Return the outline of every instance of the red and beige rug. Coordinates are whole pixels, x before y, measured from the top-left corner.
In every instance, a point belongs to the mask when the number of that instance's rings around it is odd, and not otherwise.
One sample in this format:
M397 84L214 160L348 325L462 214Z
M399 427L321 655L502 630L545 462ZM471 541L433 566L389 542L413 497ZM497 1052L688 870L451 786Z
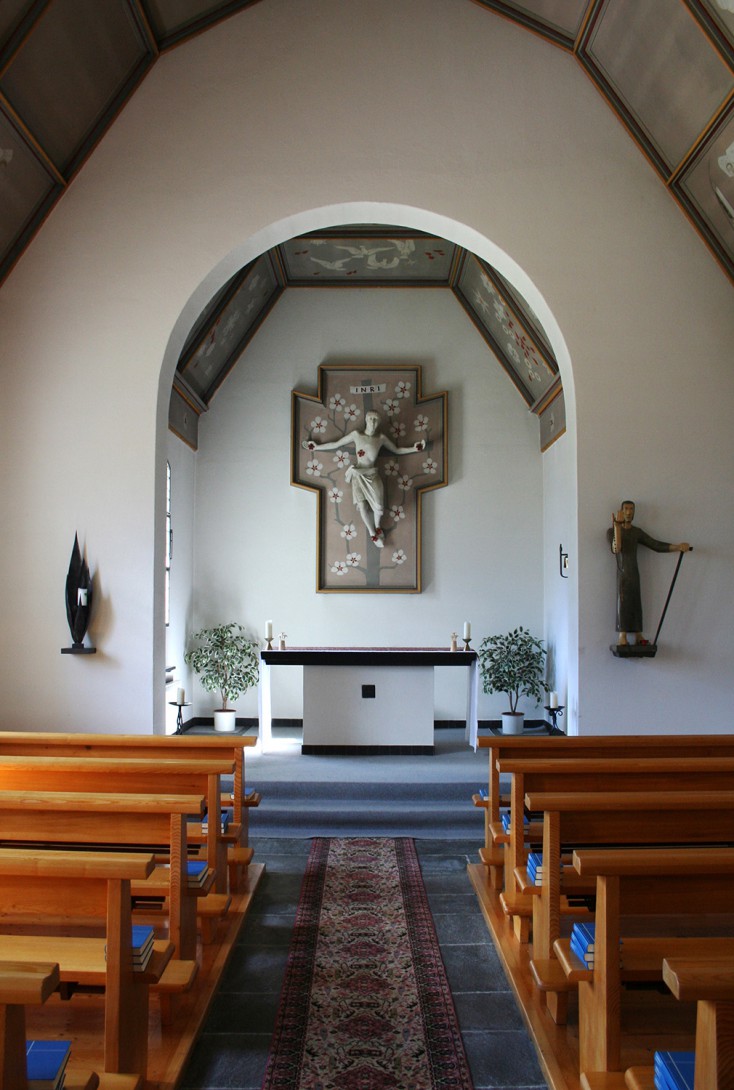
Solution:
M262 1090L471 1090L472 1083L413 841L409 839L314 839L304 877L274 1035Z

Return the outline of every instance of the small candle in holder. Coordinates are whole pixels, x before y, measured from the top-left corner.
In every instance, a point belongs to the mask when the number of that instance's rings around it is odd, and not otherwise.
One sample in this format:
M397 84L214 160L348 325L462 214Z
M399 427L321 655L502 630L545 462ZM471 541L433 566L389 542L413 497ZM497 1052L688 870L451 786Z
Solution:
M273 624L272 620L267 620L265 627L265 633L266 639L272 640L273 636Z
M185 690L182 688L178 688L177 691L177 701L176 701L178 705L185 705Z
M471 626L470 622L466 621L465 620L463 628L463 639L466 641L471 639Z
M559 706L559 701L558 692L552 691L549 695L549 707L552 709L557 709Z

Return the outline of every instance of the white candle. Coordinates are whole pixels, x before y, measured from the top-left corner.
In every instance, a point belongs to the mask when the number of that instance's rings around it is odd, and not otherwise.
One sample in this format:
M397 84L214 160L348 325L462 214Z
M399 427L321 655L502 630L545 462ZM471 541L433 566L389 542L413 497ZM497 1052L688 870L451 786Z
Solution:
M463 637L465 641L471 639L471 626L470 622L466 621L465 620L463 630Z
M549 695L549 707L552 709L556 709L559 707L559 703L558 692L552 691Z
M185 703L185 690L182 688L177 688L177 704L182 705Z
M272 620L267 620L265 626L266 632L265 630L266 639L272 639L273 635L273 624Z

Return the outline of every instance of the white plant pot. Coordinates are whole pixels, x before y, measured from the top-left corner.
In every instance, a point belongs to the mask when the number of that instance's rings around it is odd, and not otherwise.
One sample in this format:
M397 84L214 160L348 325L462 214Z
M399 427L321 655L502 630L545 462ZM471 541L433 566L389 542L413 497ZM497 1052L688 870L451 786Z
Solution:
M509 735L517 735L523 733L524 723L524 713L514 712L504 712L502 715L502 733Z
M236 709L227 709L225 710L214 710L214 727L216 732L234 732L236 728Z

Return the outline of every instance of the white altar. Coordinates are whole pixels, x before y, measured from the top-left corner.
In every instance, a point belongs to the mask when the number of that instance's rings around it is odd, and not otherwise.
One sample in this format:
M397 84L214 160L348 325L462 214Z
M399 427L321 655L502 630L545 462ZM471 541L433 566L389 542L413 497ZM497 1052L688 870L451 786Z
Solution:
M303 753L332 753L348 751L379 752L433 753L434 711L434 667L439 666L463 667L468 671L466 717L467 741L476 749L477 724L478 670L476 652L431 648L293 648L285 650L262 650L259 695L260 743L264 753L272 748L272 667L280 665L303 665Z

